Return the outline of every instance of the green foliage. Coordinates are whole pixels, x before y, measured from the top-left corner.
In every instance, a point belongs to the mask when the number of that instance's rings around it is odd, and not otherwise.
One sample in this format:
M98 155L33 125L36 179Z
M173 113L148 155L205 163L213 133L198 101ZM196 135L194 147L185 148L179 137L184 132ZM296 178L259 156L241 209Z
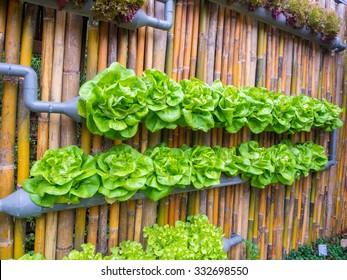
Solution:
M105 256L104 259L107 260L155 260L155 256L149 254L143 250L142 244L135 241L131 241L127 240L128 241L122 241L119 245L118 247L114 247L110 249L111 253L111 255L109 256Z
M146 116L145 121L146 126L151 132L155 132L164 128L175 129L177 125L174 123L181 117L181 112L179 104L182 102L184 96L180 84L176 83L161 71L154 69L149 69L143 72L143 80L147 86L147 90L146 103L149 109L149 114Z
M140 7L146 3L146 0L95 0L93 4L92 9L95 13L96 18L98 18L107 21L113 21L117 20L117 17L122 16L128 16L129 14L129 10L130 10L134 9L134 5L136 8L136 12L139 7Z
M32 200L38 205L49 207L56 203L78 203L80 198L89 198L96 194L104 195L106 200L110 203L128 200L138 191L142 191L151 200L156 201L168 195L176 188L184 188L191 185L198 189L219 184L222 173L228 176L240 175L244 180L250 180L251 186L262 188L268 185L278 183L289 185L302 176L307 176L311 170L318 171L323 170L328 161L323 147L312 142L299 143L294 146L288 139L283 141L269 148L262 147L255 141L242 143L236 148L197 146L189 147L184 145L180 148L169 148L164 143L148 150L143 154L125 144L116 145L108 151L97 154L95 157L84 155L82 150L75 146L68 146L62 149L48 150L42 159L34 164L30 173L34 177L23 181L23 188L29 193Z
M186 221L177 221L175 226L159 226L156 224L144 228L143 232L146 239L146 249L143 248L141 243L134 241L123 241L116 247L110 248L111 255L103 257L100 253L95 253L95 246L89 243L81 245L83 251L73 250L62 260L156 260L227 260L227 254L223 249L223 229L210 224L206 215L199 214L194 216L189 216ZM44 259L44 255L36 254L33 256L26 254L21 259Z
M340 30L342 25L341 19L335 11L326 9L319 4L308 0L229 0L228 2L230 5L234 3L242 3L248 6L250 11L252 11L256 8L263 7L270 10L274 19L278 19L280 13L282 12L286 18L287 25L291 25L295 28L309 28L316 33L321 34L323 40L331 41L336 37Z
M84 154L83 150L73 145L57 149L47 150L41 160L35 162L30 171L32 177L23 181L23 189L29 193L32 200L38 205L46 207L50 207L55 203L79 203L79 198L90 198L96 193L100 185L99 178L96 173L97 172L95 160L92 156Z
M89 129L92 133L105 136L111 139L125 139L133 137L137 131L139 122L148 114L148 108L145 103L147 87L145 83L139 78L135 74L133 70L127 69L122 66L118 63L114 63L94 77L94 79L87 82L81 87L79 93L82 98L78 104L78 110L80 115L86 118L86 122Z
M219 91L222 86L221 81L215 81L211 87L197 78L193 78L189 80L181 80L180 83L182 87L184 94L184 98L182 104L182 113L183 117L179 121L179 125L184 126L186 125L192 128L192 130L201 130L205 132L209 130L214 127L214 123L213 112L218 104L219 98Z
M342 238L341 234L327 238L320 238L316 241L311 243L313 245L304 244L297 249L292 250L286 257L287 260L347 260L347 248L340 247L340 243ZM328 249L328 256L319 255L318 248L318 244L326 244Z
M247 126L253 133L258 134L264 131L273 131L277 133L294 133L300 131L309 131L314 126L329 131L342 127L343 123L339 118L342 109L324 99L320 100L303 95L286 96L279 92L275 93L265 88L252 87L246 86L239 89L229 85L224 87L218 79L210 86L196 78L188 80L181 80L179 85L162 72L158 70L146 70L143 77L137 77L133 71L125 68L117 63L113 63L110 67L101 72L92 80L84 84L80 90L81 99L78 104L78 110L80 115L86 118L87 127L91 132L114 140L119 139L123 140L134 136L138 129L138 124L144 120L146 126L152 133L164 128L173 129L178 125L190 127L194 130L207 131L214 127L224 128L230 133L237 133L242 127Z
M185 188L184 187L190 184L191 180L190 173L191 175L191 168L188 160L185 156L183 150L176 148L170 148L163 145L147 150L144 154L153 160L154 172L148 176L147 180L146 187L143 191L151 200L156 201L165 196L169 195L174 188L179 187Z
M141 244L133 241L125 241L121 242L120 246L112 249L112 255L104 259L129 260L141 260L145 259L168 260L223 260L227 259L227 254L223 250L223 243L222 239L223 235L222 229L209 223L207 216L203 215L196 215L188 217L186 222L182 221L177 221L175 226L159 226L156 224L144 228L144 236L146 239L146 249L144 250Z
M101 253L95 253L95 246L89 243L85 244L83 244L81 245L82 249L82 251L72 250L68 255L63 258L63 260L102 260L102 258L103 258Z
M260 252L258 246L250 241L246 239L243 239L244 242L246 246L247 254L247 259L250 260L260 260Z
M192 148L189 148L186 146L181 147L184 149L186 158L188 158L191 164L191 182L194 187L199 189L205 187L209 187L213 185L217 185L220 183L220 179L221 173L224 169L224 161L220 158L218 158L215 152L212 147L200 146L196 145Z
M153 162L150 158L143 155L128 145L124 144L115 146L106 152L97 154L95 158L98 168L98 174L100 175L102 183L99 189L99 193L103 194L108 202L112 203L115 201L122 201L127 200L136 193L137 190L144 188L148 176L153 170Z
M31 254L28 253L24 255L19 258L18 260L45 260L45 259L44 255L39 253Z

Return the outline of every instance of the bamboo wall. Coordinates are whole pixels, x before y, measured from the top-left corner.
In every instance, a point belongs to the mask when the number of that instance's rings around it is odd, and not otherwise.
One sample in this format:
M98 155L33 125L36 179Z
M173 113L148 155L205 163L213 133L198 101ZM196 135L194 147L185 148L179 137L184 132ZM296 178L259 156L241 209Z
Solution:
M40 88L41 100L66 101L77 95L82 74L89 79L116 60L139 75L147 68L157 68L163 70L176 81L185 78L197 77L211 84L214 79L221 79L224 84L259 86L286 93L305 94L318 98L325 98L334 103L346 108L347 84L347 61L345 52L334 54L308 42L204 0L176 0L174 27L168 32L145 27L135 31L129 31L104 22L97 23L73 14L25 4L16 0L0 0L0 53L4 50L3 62L30 65L33 47L41 53L42 61ZM153 223L172 224L177 220L196 213L205 213L214 224L223 227L226 236L235 231L259 246L262 259L280 259L291 249L322 236L328 236L347 231L347 186L346 175L347 129L346 125L338 131L337 164L324 172L312 174L290 186L274 185L261 190L245 184L172 195L156 203L146 199L47 214L35 219L35 252L40 252L50 259L60 259L73 248L79 248L82 243L90 242L97 245L97 250L107 255L108 250L123 240L143 241L142 228ZM29 128L32 115L24 107L20 80L5 77L2 91L0 154L0 197L4 197L20 186L23 179L28 178L30 163L30 140L37 141L36 159L40 159L46 149L60 147L71 144L77 144L90 154L107 149L114 144L109 140L90 134L84 125L79 126L66 116L42 113L37 115L37 123L34 128L36 140ZM235 146L239 143L253 139L265 146L273 145L286 136L267 133L252 135L247 128L236 134L231 135L219 128L207 133L194 132L187 128L150 133L143 126L134 137L126 142L142 152L162 141L167 141L170 147L195 144ZM24 254L26 220L16 219L0 213L0 259L17 258ZM294 141L313 140L328 149L329 134L318 129L308 133L293 134ZM145 8L149 15L163 18L163 4L150 0ZM231 248L229 259L246 259L246 246L242 244ZM341 32L341 39L346 34L345 6L339 4L336 9L345 22ZM320 4L332 10L336 7L333 0L319 0Z

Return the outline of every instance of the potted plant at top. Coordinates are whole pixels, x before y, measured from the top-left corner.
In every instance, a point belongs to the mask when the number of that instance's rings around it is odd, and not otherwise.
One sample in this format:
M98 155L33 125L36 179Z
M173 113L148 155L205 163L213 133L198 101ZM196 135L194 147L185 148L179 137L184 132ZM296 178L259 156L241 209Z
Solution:
M161 2L165 3L164 20L152 17L146 14L141 8L148 0L28 0L27 2L60 10L64 10L101 21L111 21L124 28L133 30L143 26L148 26L164 30L167 30L171 28L173 23L173 0L158 0Z
M337 36L340 30L342 22L340 18L335 11L325 9L317 3L313 3L308 0L210 0L210 1L224 6L230 9L243 14L248 15L260 21L300 37L316 43L329 50L334 50L338 52L345 50L345 45L341 43Z

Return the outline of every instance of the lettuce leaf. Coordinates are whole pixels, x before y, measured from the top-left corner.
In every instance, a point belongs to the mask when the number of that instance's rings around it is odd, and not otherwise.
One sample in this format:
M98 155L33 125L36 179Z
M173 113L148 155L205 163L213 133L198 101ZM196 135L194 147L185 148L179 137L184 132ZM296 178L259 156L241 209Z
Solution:
M148 177L153 171L153 162L150 158L140 153L127 144L120 144L113 147L106 152L100 153L95 156L97 164L98 172L101 178L102 184L99 189L99 193L103 194L109 203L116 201L123 201L128 199L134 195L140 189L144 188Z
M147 88L145 83L140 78L136 76L134 71L123 67L119 63L115 62L109 67L100 73L92 80L85 83L80 89L79 94L81 98L78 103L78 110L80 115L86 118L86 123L88 128L92 133L104 136L113 140L118 139L124 140L133 137L136 133L138 129L138 125L141 121L148 113L148 107L146 103Z
M155 69L149 69L144 71L142 80L146 83L147 89L146 103L150 113L145 118L145 125L151 132L155 132L164 128L175 129L176 125L175 122L180 118L181 114L180 104L182 101L184 96L180 85L171 79L163 72Z
M84 154L83 150L73 145L62 148L47 150L42 159L35 162L31 168L30 175L34 178L29 178L23 181L23 189L31 194L31 199L37 204L46 207L50 207L55 203L79 203L79 198L89 198L96 194L100 185L99 176L98 178L95 160L92 156Z

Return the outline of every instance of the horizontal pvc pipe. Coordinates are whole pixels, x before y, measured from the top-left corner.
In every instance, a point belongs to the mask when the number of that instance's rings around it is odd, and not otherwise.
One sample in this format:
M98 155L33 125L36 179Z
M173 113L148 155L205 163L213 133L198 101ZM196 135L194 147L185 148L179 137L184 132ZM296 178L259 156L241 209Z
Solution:
M54 102L38 101L37 98L38 83L37 82L37 75L35 71L31 68L22 65L2 63L0 61L0 75L13 76L20 77L24 77L24 104L28 107L30 111L37 112L57 113L64 114L70 117L74 120L78 122L82 122L83 118L78 114L77 103L80 97L77 97L69 101L65 102Z
M0 211L19 218L23 218L40 215L47 212L64 210L107 204L104 196L98 195L88 199L81 199L79 204L56 204L50 208L38 206L30 199L30 195L21 188L10 195L0 200ZM324 169L326 169L337 163L336 158L337 136L337 129L331 132L330 147L330 153L329 160ZM231 177L223 176L220 179L220 184L212 186L206 189L229 186L248 182L247 180L243 180L240 176ZM183 189L179 187L173 190L172 194L194 191L199 190L191 186L189 186ZM138 192L130 199L133 200L146 198L145 194L141 192Z
M243 242L243 237L237 234L234 233L229 235L231 236L227 239L228 238L223 238L223 245L224 243L223 250L226 252L228 252L232 246L234 246Z
M336 0L334 1L338 4L342 4L347 5L347 0Z
M344 50L346 46L340 42L340 39L336 37L333 41L329 42L322 40L321 35L317 35L313 33L311 29L305 27L301 29L295 28L290 25L286 24L286 18L283 13L280 13L279 18L275 20L272 15L271 11L262 7L256 8L252 11L249 11L248 6L244 4L240 3L234 3L230 4L228 0L209 0L212 2L219 4L242 14L248 15L255 19L290 33L313 42L317 43L323 47L329 50L335 50L335 52L339 52Z
M143 26L149 26L155 28L164 30L168 30L172 27L173 23L173 13L174 9L173 0L158 0L165 4L164 13L164 20L152 17L147 15L143 10L139 9L136 13L132 21L128 23L122 23L114 22L119 26L123 28L130 29L134 30ZM83 7L78 9L74 7L72 1L66 4L63 10L83 16L92 18L95 14L91 9L93 4L93 0L88 0ZM25 2L27 2L56 9L58 9L57 5L56 0L29 0Z
M98 205L103 205L107 203L104 196L98 195L88 199L81 199L79 204L56 204L52 207L43 207L36 205L30 198L30 194L21 188L10 195L0 200L0 212L3 212L18 218L25 218L34 216L38 216L44 213L55 211L65 210ZM211 186L210 188L222 187L232 185L243 183L248 181L243 180L238 176L231 178L225 177L227 176L222 176L220 185ZM175 194L185 192L194 191L199 190L191 186L184 189L178 188L171 193ZM130 199L133 200L146 198L145 194L141 192L138 192Z

